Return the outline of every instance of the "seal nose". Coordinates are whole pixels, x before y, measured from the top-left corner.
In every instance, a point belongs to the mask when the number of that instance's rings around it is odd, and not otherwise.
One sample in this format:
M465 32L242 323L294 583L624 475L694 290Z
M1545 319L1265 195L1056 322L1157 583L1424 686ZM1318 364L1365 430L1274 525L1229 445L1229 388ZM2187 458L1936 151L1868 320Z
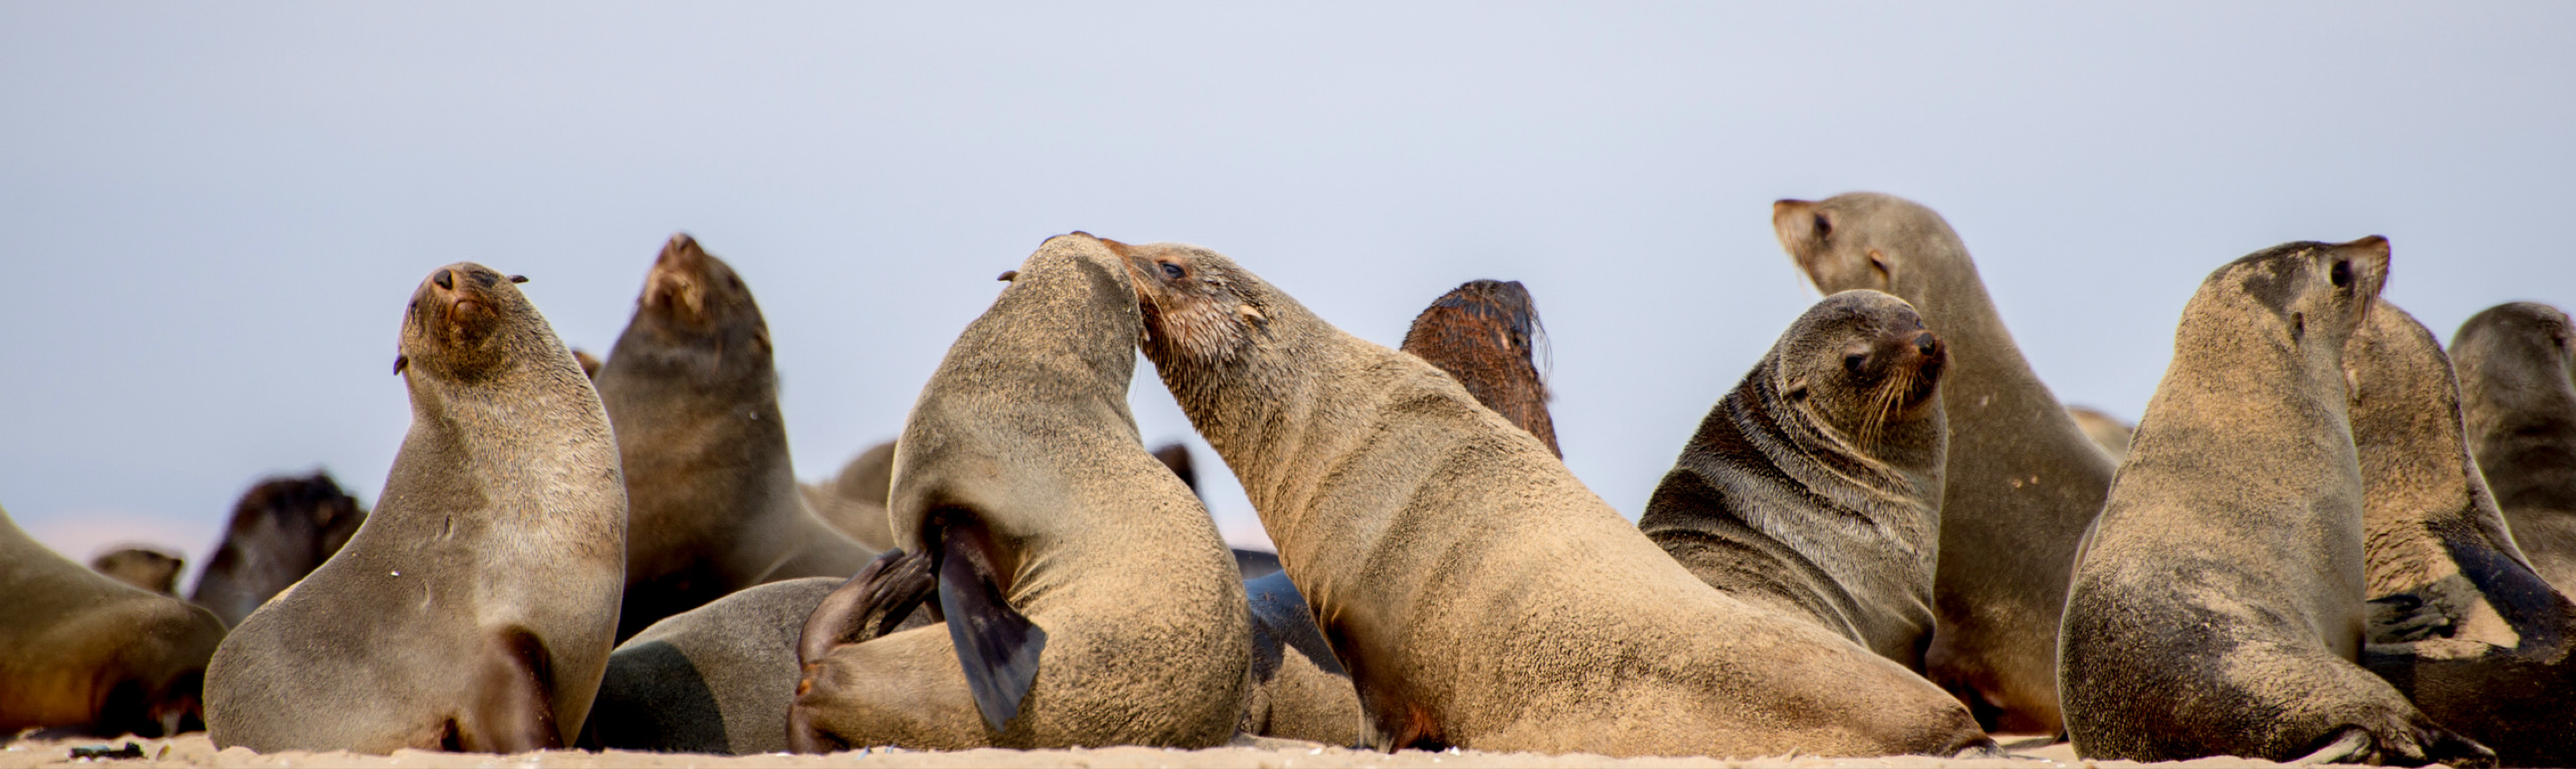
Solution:
M433 280L441 289L450 290L454 290L454 270L450 269L442 269L434 276Z

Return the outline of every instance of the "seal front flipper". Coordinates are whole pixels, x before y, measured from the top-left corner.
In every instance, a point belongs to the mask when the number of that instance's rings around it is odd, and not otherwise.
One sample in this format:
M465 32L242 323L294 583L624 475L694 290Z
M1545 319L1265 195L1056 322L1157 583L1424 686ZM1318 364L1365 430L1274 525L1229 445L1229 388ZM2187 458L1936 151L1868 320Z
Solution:
M992 556L995 550L988 531L971 513L944 515L937 534L939 554L938 603L977 707L994 731L1003 731L1032 685L1046 638L1044 631L1007 603Z
M466 709L455 717L440 747L449 751L508 754L564 747L553 711L549 657L542 641L525 628L511 627L494 637L479 662Z
M926 602L936 585L932 558L927 554L909 554L899 548L885 551L838 588L826 596L809 617L799 639L800 663L813 664L829 654L834 647L863 642L891 633Z

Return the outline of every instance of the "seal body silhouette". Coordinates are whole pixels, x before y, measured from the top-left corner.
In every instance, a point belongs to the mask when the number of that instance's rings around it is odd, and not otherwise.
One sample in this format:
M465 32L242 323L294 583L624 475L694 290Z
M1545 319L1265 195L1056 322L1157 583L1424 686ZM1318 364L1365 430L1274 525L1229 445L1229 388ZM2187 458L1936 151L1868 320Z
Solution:
M1947 353L1938 337L1902 299L1866 289L1836 293L1804 313L1737 387L1712 410L1647 503L1639 528L1704 582L1737 597L1806 618L1912 670L1921 670L1922 652L1933 632L1933 584L1938 542L1945 434L1938 389Z
M812 577L761 584L658 622L621 644L612 654L586 729L593 748L747 755L787 751L787 718L800 674L797 647L806 620L843 579Z
M2171 365L2148 406L2105 508L2084 543L2064 615L2061 682L2070 737L2079 756L2098 759L2181 760L2213 755L2384 763L2493 762L2492 753L2426 719L2400 692L2358 665L2364 624L2363 485L2348 419L2343 347L2359 328L2387 275L2388 243L2374 236L2347 244L2291 243L2257 252L2215 270L2183 310Z
M1475 402L1455 380L1421 359L1350 337L1221 255L1192 245L1114 246L1135 266L1146 323L1145 353L1191 420L1239 477L1338 660L1351 674L1366 718L1361 743L1380 749L1453 746L1497 751L1594 752L1612 755L1944 754L1991 745L1960 704L1912 673L1810 623L1721 594L1698 580L1577 481L1536 437Z
M2370 611L2363 663L2405 693L2427 716L2495 750L2501 763L2513 766L2576 765L2576 619L2576 606L2535 572L2516 544L2469 450L2453 366L2432 334L2408 314L2383 300L2373 307L2359 334L2346 344L2345 364L2354 385L2350 421L2365 488L2366 568Z
M29 728L60 728L100 735L161 736L199 727L200 699L207 662L226 633L221 622L205 609L112 579L57 554L27 535L0 509L0 734L14 735Z
M92 569L117 581L155 593L176 596L176 580L185 567L184 559L163 548L139 545L128 545L99 553L89 562Z
M2491 307L2466 320L2453 338L2452 357L2457 366L2467 433L2482 471L2516 541L2538 572L2562 592L2576 591L2576 382L2576 327L2565 313L2542 303L2518 302Z
M1143 446L1126 403L1140 325L1125 264L1097 239L1077 233L1050 239L1025 261L995 304L962 333L915 403L896 451L889 508L898 545L819 605L801 637L804 675L790 720L791 745L807 753L888 744L914 748L1035 747L1127 744L1202 748L1225 742L1238 722L1250 658L1247 607L1234 562L1197 496ZM886 634L888 621L933 600L945 623Z
M380 754L403 748L509 753L570 743L590 708L611 649L624 573L626 497L608 419L588 378L513 281L481 265L465 262L437 269L417 289L405 314L397 367L410 393L414 417L375 509L349 542L313 573L245 618L217 651L207 671L206 723L214 743L262 751L334 749Z
M1960 238L1936 212L1910 201L1877 193L1850 193L1819 201L1783 200L1775 203L1773 221L1780 241L1812 283L1827 294L1866 287L1909 301L1949 346L1950 362L1941 388L1949 434L1941 512L1940 553L1935 589L1936 628L1925 658L1926 675L1967 702L1984 725L1997 731L2056 733L2062 728L2056 685L2056 633L2076 548L2108 490L2116 463L2092 444L2025 361L1997 313Z
M237 625L261 604L316 569L348 541L365 521L366 513L326 472L304 477L281 476L265 479L248 490L237 502L226 531L191 593L190 600L213 611L229 625Z
M628 486L629 511L627 584L619 620L621 639L657 621L752 584L804 576L848 577L877 554L810 513L796 483L777 397L777 383L768 328L750 291L734 270L684 233L671 237L649 272L633 318L597 375L597 388L613 423Z

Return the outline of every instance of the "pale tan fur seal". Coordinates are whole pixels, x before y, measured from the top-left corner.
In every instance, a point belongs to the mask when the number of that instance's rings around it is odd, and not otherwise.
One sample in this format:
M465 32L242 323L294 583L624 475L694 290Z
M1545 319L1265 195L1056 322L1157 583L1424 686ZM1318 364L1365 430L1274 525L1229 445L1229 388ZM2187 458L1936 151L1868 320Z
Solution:
M2066 411L2086 436L2108 453L2115 462L2125 457L2135 427L2111 415L2096 409L2080 406L2067 406Z
M791 719L791 744L802 752L888 744L914 748L1039 747L1123 744L1202 748L1225 742L1237 725L1249 662L1247 607L1237 571L1209 515L1189 488L1144 449L1126 402L1141 325L1125 265L1098 240L1077 232L1050 239L1022 264L1012 285L961 334L911 410L897 453L890 508L901 555L890 553L820 607L803 638L804 677ZM918 602L934 577L943 624L876 637L891 611L841 598L866 592L879 569L917 584L903 595Z
M225 634L221 621L204 609L111 579L57 554L27 535L0 509L0 737L39 727L60 728L100 735L162 736L198 727L200 695L208 660Z
M2064 614L2061 687L2073 749L2084 758L2159 761L2226 755L2282 761L2493 763L2492 752L2433 723L2387 683L2358 665L2364 626L2364 490L2349 424L2343 351L2385 281L2389 253L2385 239L2373 237L2344 244L2292 242L2247 256L2214 271L2182 311L2172 362L2150 402L2099 521L2085 539Z
M506 277L466 261L437 269L420 285L405 313L396 365L410 393L414 417L376 508L353 538L320 568L246 618L216 653L207 673L207 722L213 743L262 751L303 750L384 753L406 748L508 753L567 744L585 720L611 648L623 579L626 497L608 419L590 382L531 302Z
M1136 269L1148 335L1143 347L1187 415L1239 477L1335 654L1352 675L1365 715L1362 744L1380 749L1455 746L1482 750L1712 756L1950 754L1991 745L1961 705L1913 673L1813 624L1727 596L1699 581L1582 485L1536 437L1475 402L1454 379L1416 357L1352 338L1224 257L1195 245L1116 245Z
M2512 766L2576 766L2576 622L2576 606L2536 575L2517 547L2468 449L2453 367L2432 334L2400 309L2382 300L2372 308L2359 334L2346 343L2344 363L2354 385L2350 418L2365 490L2366 574L2371 609L2363 664L2396 686L2430 718L2494 749L2501 763Z
M2565 313L2542 303L2516 302L2489 308L2468 319L2455 334L2452 345L2472 449L2513 536L2538 572L2562 592L2576 592L2576 381L2576 330Z
M1783 199L1775 204L1773 220L1780 242L1815 286L1826 293L1865 288L1889 293L1910 302L1951 348L1942 396L1950 433L1941 510L1940 559L1935 585L1936 630L1924 661L1926 675L1967 702L1983 725L2000 732L2055 733L2062 729L2056 682L2055 636L2075 549L2108 490L2116 463L2092 444L2026 363L1988 296L1965 246L1940 215L1911 201L1876 193L1851 193L1816 202Z
M1948 355L1941 341L1905 301L1875 290L1834 293L1802 314L1740 384L1713 408L1650 498L1639 523L1643 532L1706 583L1741 599L1808 619L1908 668L1918 671L1933 630L1933 584L1939 534L1945 432L1938 390Z
M769 330L749 288L731 268L684 233L670 238L650 269L633 316L595 380L614 428L628 487L627 585L619 623L619 638L737 590L768 581L812 576L849 577L878 551L844 535L807 510L795 481L778 396Z
M176 580L185 567L184 559L166 549L145 545L126 545L103 551L93 557L89 566L99 573L121 582L158 594L175 596Z

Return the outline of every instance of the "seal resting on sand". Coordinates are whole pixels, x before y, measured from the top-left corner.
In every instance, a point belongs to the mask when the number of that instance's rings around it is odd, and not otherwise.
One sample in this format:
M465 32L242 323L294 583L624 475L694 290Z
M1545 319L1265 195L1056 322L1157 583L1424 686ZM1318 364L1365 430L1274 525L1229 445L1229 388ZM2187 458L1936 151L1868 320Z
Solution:
M1908 200L1877 193L1849 193L1821 201L1781 200L1774 205L1773 221L1779 240L1809 280L1824 293L1866 288L1892 294L1911 304L1949 347L1950 361L1941 389L1950 433L1941 506L1940 559L1935 582L1936 627L1925 657L1925 675L1966 701L1983 725L2005 733L2058 733L2062 722L2056 687L2056 635L2076 547L2107 494L2116 462L2094 445L2033 372L2004 326L1961 239L1936 212Z
M964 330L917 399L898 445L889 507L900 551L887 552L819 606L801 638L804 676L790 721L790 744L803 753L877 745L943 749L1131 744L1193 748L1223 744L1238 722L1250 658L1247 609L1237 570L1206 509L1176 475L1145 451L1126 402L1141 325L1125 265L1098 240L1077 233L1051 238L1024 262L992 307ZM944 624L884 634L887 622L934 592Z
M28 728L55 727L99 735L162 736L197 727L200 696L208 660L225 634L224 626L212 613L174 598L125 584L58 555L28 535L0 509L0 735L13 735Z
M618 623L621 640L653 623L748 586L809 575L848 578L879 552L837 531L806 508L794 476L781 412L769 330L749 288L733 270L684 233L669 239L648 273L633 316L595 380L614 429L628 488L627 585Z
M617 625L628 516L615 439L590 381L515 281L479 264L462 262L437 269L419 285L405 313L395 371L404 376L414 415L375 511L330 561L247 617L216 652L207 672L206 721L214 744L262 751L339 750L381 754L404 748L503 753L563 746L572 740L593 703Z
M1945 434L1938 389L1948 354L1940 339L1903 300L1880 292L1858 289L1829 296L1802 315L1736 388L1713 408L1647 504L1639 529L1709 585L1745 600L1808 619L1912 670L1919 670L1933 630L1933 581L1938 542Z
M1961 704L1908 671L1810 623L1724 595L1698 580L1583 486L1536 437L1475 402L1454 379L1416 357L1346 335L1223 256L1193 245L1112 245L1134 267L1147 333L1143 348L1191 421L1237 474L1338 659L1352 675L1366 719L1361 743L1378 749L1459 747L1483 750L1711 756L1949 754L1992 747Z
M2372 237L2344 244L2300 242L2265 249L2221 267L2209 276L2183 310L2172 362L2149 404L2105 507L2083 545L2064 615L2061 688L2073 748L2084 758L2159 761L2226 755L2285 761L2492 764L2493 752L2430 721L2389 684L2358 665L2364 624L2364 489L2348 419L2343 347L2361 324L2388 274L2387 241Z

